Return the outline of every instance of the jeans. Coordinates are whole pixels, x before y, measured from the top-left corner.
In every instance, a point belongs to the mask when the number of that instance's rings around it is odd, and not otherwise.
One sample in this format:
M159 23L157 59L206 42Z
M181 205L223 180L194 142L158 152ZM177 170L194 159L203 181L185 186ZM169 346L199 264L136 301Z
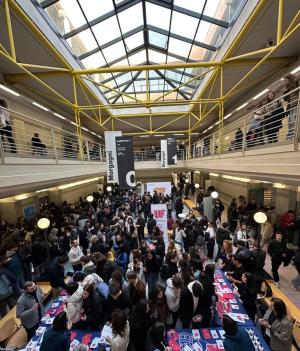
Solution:
M148 292L148 297L152 295L151 294L157 283L158 277L158 273L156 272L151 272L147 273Z
M282 262L283 262L282 259L272 259L272 271L274 282L279 282L280 279L279 278L278 270Z

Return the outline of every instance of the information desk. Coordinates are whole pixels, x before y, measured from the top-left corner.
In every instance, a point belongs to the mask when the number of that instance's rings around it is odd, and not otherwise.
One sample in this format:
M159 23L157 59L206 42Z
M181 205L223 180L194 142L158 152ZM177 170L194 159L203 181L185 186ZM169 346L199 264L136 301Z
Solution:
M172 350L173 351L217 351L224 350L223 342L224 338L224 332L222 328L211 328L207 329L172 329L167 332L168 343ZM262 336L259 330L255 327L240 327L246 330L253 344L253 350L244 350L247 351L270 351L270 348L265 341Z
M218 326L222 326L222 318L223 314L227 314L238 323L239 326L254 326L254 322L249 318L245 309L240 299L234 292L232 288L232 284L228 281L224 272L220 270L216 270L215 275L215 291L218 297L218 301L216 303L216 307L214 313L214 323Z

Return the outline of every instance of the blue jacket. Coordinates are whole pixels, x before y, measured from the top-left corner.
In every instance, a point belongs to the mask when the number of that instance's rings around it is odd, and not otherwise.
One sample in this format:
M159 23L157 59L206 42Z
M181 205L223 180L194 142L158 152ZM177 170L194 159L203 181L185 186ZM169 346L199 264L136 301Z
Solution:
M225 336L225 340L223 342L225 351L254 351L254 347L247 332L243 329L239 328L237 332L234 336L230 336L226 334L223 336Z
M44 333L42 342L40 347L40 351L69 351L70 347L70 331L68 330L56 331L51 327Z
M116 264L119 266L125 271L126 269L128 257L126 253L124 252L120 253L117 257L116 262Z

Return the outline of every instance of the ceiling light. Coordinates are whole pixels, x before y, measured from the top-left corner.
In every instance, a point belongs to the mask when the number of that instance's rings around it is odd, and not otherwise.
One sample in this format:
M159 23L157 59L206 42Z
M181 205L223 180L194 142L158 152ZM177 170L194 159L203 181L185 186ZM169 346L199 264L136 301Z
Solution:
M21 95L11 89L1 84L0 83L0 87L3 91L4 90L9 93L15 96L19 96Z
M39 104L40 103L33 102L31 103L37 107L39 107L39 108L44 110L45 111L49 111L49 109L45 107L44 106Z
M149 135L141 135L138 137L143 138L149 137Z
M178 136L184 136L184 133L176 133L173 135Z
M48 228L50 224L50 220L47 218L41 218L37 223L38 228L41 229L46 229Z
M153 136L157 137L164 137L166 135L162 134L157 134Z
M227 136L226 135L225 140L228 140L229 138L229 136Z
M81 127L82 129L83 130L88 132L89 130L87 128L83 127Z
M63 116L55 112L53 114L57 117L61 119L65 119L63 120L67 119Z
M42 190L37 190L36 193L39 193L44 192L49 190L47 189L40 189Z
M217 121L214 125L215 126L219 124L220 122L221 121Z
M218 198L219 195L218 192L214 191L211 193L211 197L214 199Z
M101 135L97 135L98 138L102 138L102 136Z
M236 109L238 111L245 107L245 106L249 104L247 102L243 104Z
M95 132L91 131L90 132L91 134L96 135L97 135Z
M255 96L254 95L253 100L256 100L257 99L269 91L269 89L264 89L264 90Z
M213 128L213 126L211 126L206 129L209 130Z
M297 73L300 69L300 66L298 66L298 67L291 71L290 73L293 74Z
M200 133L196 132L195 133L191 133L191 135L198 135Z
M265 223L267 220L267 216L264 212L260 211L259 211L255 213L253 217L256 223L261 224Z
M71 121L70 122L71 124L77 126L78 126L75 122Z
M227 114L224 118L224 120L225 120L231 116L233 114L231 113Z
M207 129L203 131L202 134L206 133L208 129Z

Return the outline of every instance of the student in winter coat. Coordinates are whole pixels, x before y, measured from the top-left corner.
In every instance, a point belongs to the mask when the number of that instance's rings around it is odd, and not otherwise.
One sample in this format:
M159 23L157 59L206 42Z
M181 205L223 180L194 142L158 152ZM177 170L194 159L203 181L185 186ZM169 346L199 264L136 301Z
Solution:
M112 319L111 323L112 329L112 337L106 337L106 339L110 345L111 349L111 351L126 351L129 343L130 330L130 326L125 313L124 311L116 310L112 313Z
M70 347L70 330L72 326L72 323L68 322L68 320L66 312L61 312L54 318L53 325L43 334L42 342L40 347L40 351L69 351Z
M83 290L82 285L77 283L73 283L72 285L67 288L68 292L72 295L66 300L65 305L65 309L67 313L68 319L73 325L73 328L76 328L76 324L80 325L81 318L81 314L83 295Z
M202 308L202 319L200 324L201 326L206 328L210 326L211 319L212 315L212 308L211 310L213 300L213 296L215 296L215 291L213 283L214 283L214 279L215 265L213 264L207 264L203 273L201 274L200 279L203 289L203 293L201 298Z
M87 284L83 289L83 303L82 301L81 319L84 323L84 326L89 330L99 330L104 324L104 310L103 301L101 297L95 288L94 284Z
M113 311L117 309L122 310L126 312L128 312L130 308L130 304L129 301L125 295L122 291L119 285L115 283L112 283L110 287L110 294L107 299L104 306L105 306L105 318L106 322L111 320Z
M167 281L167 285L165 293L167 305L172 315L172 328L175 328L179 313L180 301L181 292L183 287L183 282L179 275L174 275L173 277L168 279Z
M85 275L88 275L96 272L96 268L93 262L89 256L83 256L80 258L80 262L82 265L83 271Z
M223 342L225 351L254 351L254 347L247 332L243 329L238 327L236 322L227 315L223 315L223 321L222 319L223 328L225 332L224 336L225 338Z
M201 299L203 295L203 287L201 283L197 281L192 281L182 290L180 300L180 305L179 314L182 324L182 328L190 328L190 325L192 322L193 328L197 328L197 327L201 321L201 315L203 308Z
M148 252L145 262L144 268L145 272L146 279L148 284L148 295L149 297L156 284L158 279L158 274L160 270L160 260L158 256L154 255L154 252Z
M130 337L134 350L145 350L146 342L146 338L147 332L150 326L150 320L148 310L148 304L146 299L140 299L133 308L130 318Z
M140 299L144 299L146 297L146 293L145 284L141 281L139 280L135 271L131 271L127 273L127 277L128 283L127 288L125 293L129 298L129 299L131 306L134 306Z
M254 321L255 314L257 313L257 309L255 301L256 301L257 296L257 292L255 288L253 275L250 273L245 272L242 276L242 284L239 285L238 290L239 294L247 313L252 320Z
M275 285L279 286L279 277L278 270L281 264L286 256L286 248L287 250L286 244L282 239L282 234L279 232L277 232L274 239L270 242L268 249L268 253L269 253L271 257L272 269L273 277Z
M168 305L167 305L165 293L163 287L159 285L156 285L156 286L152 292L149 299L149 311L151 319L159 321L165 324L167 323L169 315Z
M116 263L125 273L127 264L128 260L128 257L123 244L120 244L118 248L118 254L116 259Z
M290 351L292 347L292 325L287 316L287 312L285 303L281 299L277 298L271 298L271 309L275 316L275 320L269 325L269 321L264 318L259 320L260 325L267 328L270 332L270 344L272 351L280 351L284 350L286 351Z

